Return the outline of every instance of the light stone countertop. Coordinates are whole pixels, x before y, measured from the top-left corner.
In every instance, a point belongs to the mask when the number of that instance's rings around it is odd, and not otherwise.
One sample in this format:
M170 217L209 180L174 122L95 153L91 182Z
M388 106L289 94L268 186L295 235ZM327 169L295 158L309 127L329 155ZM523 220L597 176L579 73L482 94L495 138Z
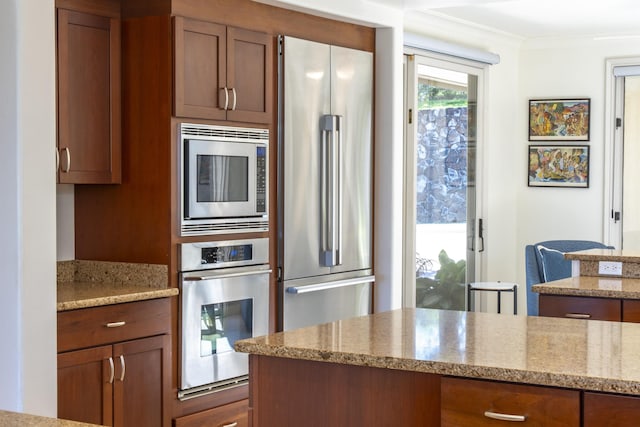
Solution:
M70 261L59 261L57 267L58 278L57 289L57 310L62 311L158 298L176 296L179 292L178 288L168 288L168 274L166 265L143 264L77 260Z
M578 296L632 299L640 299L640 279L636 278L627 278L584 276L580 276L555 281L538 284L532 286L532 291L542 294Z
M66 420L57 419L26 414L0 410L0 426L7 427L96 427L96 425Z
M564 253L564 258L572 260L595 261L610 261L640 263L640 251L608 249L590 249L587 250Z
M253 354L431 373L454 376L627 394L640 395L640 324L485 313L423 309L400 309L235 342L236 350Z

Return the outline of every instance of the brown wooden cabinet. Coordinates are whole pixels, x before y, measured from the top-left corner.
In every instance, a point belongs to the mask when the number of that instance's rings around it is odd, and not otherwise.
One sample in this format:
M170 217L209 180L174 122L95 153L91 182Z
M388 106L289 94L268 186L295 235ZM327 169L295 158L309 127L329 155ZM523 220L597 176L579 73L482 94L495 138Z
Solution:
M93 183L102 184L119 183L121 179L121 104L120 61L120 30L119 9L115 9L110 15L98 15L102 10L88 12L57 8L57 109L58 133L57 137L58 183L88 184ZM58 4L73 6L77 2L59 0ZM91 5L91 2L82 2L81 6Z
M529 426L565 427L580 426L580 391L559 389L537 386L448 377L443 377L441 383L441 426L463 426L467 427L509 424L509 422L516 422L520 425Z
M584 418L583 427L625 427L637 425L640 418L640 397L605 394L603 393L585 392L583 400L584 410Z
M225 120L256 123L270 123L272 119L273 54L272 49L272 38L267 34L229 26L175 16L174 22L174 116L218 120Z
M58 362L58 418L111 426L147 426L151 427L170 426L169 406L171 349L170 336L170 307L168 298L62 312L58 314L58 339L59 347ZM143 336L143 330L159 333L153 336ZM74 344L74 337L86 336ZM115 342L119 338L125 338L125 341Z
M539 313L541 316L574 318L596 320L622 321L622 304L620 299L612 298L583 297L559 295L549 295L543 294L539 296Z
M174 427L245 427L249 427L248 412L248 399L243 400L193 414L181 417L175 419L174 423Z

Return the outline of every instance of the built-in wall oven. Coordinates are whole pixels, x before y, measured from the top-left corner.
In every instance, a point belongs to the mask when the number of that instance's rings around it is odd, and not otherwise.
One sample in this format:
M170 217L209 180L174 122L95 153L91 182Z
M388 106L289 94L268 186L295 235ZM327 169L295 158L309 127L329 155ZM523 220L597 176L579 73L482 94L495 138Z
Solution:
M180 154L179 161L181 223L180 234L184 236L209 234L247 232L260 232L268 230L268 151L269 133L268 129L235 127L185 123L180 123L179 128Z
M217 242L187 243L180 245L181 325L181 373L178 397L182 400L245 384L248 378L248 354L234 352L233 346L236 340L268 334L269 317L269 280L271 271L268 262L268 238L258 238Z

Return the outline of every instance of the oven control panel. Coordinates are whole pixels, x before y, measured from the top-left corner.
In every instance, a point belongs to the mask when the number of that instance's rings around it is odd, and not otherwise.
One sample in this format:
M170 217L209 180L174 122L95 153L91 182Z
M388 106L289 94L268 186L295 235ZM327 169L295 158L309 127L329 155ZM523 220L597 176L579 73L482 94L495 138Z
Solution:
M268 238L259 238L257 239L250 239L212 242L185 243L180 245L180 253L181 257L180 266L180 271L192 271L210 269L251 265L268 264Z

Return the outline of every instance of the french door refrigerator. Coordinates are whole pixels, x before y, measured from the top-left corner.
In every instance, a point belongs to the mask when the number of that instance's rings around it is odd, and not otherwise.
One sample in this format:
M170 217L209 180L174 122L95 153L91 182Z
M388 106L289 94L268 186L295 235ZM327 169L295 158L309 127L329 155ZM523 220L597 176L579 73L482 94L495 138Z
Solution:
M282 35L279 40L279 78L278 239L279 305L278 329L287 330L370 313L372 308L372 291L374 279L372 272L372 128L373 53L318 43Z

